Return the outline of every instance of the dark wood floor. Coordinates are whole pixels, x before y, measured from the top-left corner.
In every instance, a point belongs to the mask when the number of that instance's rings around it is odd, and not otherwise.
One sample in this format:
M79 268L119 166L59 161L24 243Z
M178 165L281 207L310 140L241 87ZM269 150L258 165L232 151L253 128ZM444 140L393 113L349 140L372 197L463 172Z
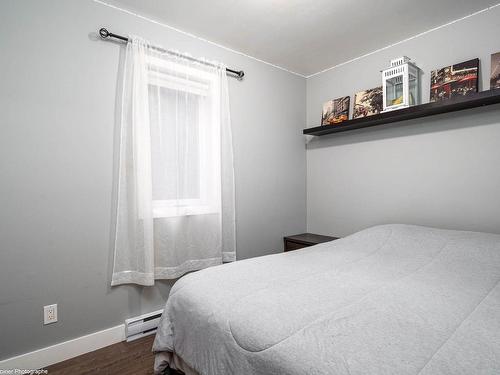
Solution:
M154 335L152 335L130 342L121 342L59 363L46 368L48 371L49 375L78 374L133 375L138 375L153 374L154 355L151 351Z

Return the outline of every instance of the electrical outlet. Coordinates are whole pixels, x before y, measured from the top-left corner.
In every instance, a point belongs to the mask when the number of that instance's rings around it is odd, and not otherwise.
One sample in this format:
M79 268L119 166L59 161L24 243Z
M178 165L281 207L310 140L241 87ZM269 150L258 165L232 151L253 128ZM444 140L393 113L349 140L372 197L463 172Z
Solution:
M57 304L52 304L54 305L50 305L44 306L44 325L45 325L57 322L58 320L57 308Z

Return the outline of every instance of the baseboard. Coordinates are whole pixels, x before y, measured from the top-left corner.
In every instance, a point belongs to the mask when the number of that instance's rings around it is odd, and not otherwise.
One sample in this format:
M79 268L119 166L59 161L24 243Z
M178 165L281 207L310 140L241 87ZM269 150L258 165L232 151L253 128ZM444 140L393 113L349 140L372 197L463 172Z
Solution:
M59 362L90 352L125 340L125 329L124 324L83 336L51 346L31 352L0 361L0 369L40 369Z

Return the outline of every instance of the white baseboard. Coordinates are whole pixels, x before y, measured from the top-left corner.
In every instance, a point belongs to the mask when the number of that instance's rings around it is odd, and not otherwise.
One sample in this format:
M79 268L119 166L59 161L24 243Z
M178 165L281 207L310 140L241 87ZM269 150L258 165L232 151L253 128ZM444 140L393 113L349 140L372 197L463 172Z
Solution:
M125 328L123 324L114 327L83 336L51 346L0 361L0 369L40 369L59 362L90 352L125 340Z

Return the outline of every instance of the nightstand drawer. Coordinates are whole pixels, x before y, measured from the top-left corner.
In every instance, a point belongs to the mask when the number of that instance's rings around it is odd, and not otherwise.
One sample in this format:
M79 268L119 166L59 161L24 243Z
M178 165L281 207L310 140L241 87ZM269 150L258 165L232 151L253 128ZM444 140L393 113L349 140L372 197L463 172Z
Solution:
M284 252L298 249L310 246L312 246L311 244L307 244L295 242L289 240L285 240L284 247Z
M285 252L299 249L315 245L321 243L327 242L338 239L338 237L327 236L314 234L310 233L304 233L296 235L288 236L284 237L284 250Z

